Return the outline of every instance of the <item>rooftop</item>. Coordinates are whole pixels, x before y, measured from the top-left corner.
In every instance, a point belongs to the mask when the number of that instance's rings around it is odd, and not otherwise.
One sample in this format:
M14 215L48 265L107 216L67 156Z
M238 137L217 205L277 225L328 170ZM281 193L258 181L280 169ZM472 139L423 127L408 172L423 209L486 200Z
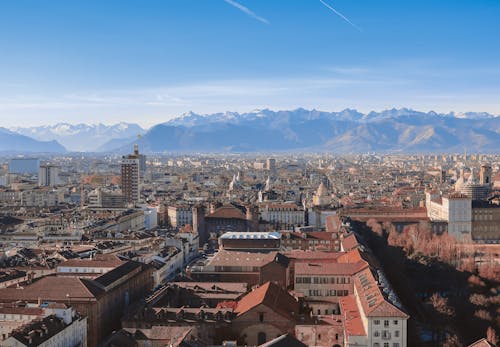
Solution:
M277 285L271 282L268 282L253 290L243 297L238 303L235 312L240 316L260 305L264 305L272 309L279 314L291 320L295 319L298 313L299 307L297 300L286 291L281 288Z
M38 346L42 344L65 329L67 325L65 324L63 320L53 315L44 318L35 320L11 332L11 337L17 340L26 346Z
M344 329L347 336L366 336L366 334L358 307L354 295L343 297L339 301L344 320Z
M354 276L354 283L364 314L368 317L393 317L408 318L409 316L398 308L386 300L381 292L377 282L374 277L369 267L358 273Z
M237 208L230 206L222 206L224 207L220 207L213 212L206 216L206 218L215 218L234 219L241 219L246 220L246 216Z
M285 257L276 251L267 253L261 252L254 252L232 251L223 249L218 251L213 258L209 261L207 265L214 266L248 266L261 267L275 260L279 261L288 259L280 259Z
M221 239L281 239L281 234L277 232L227 232L220 236Z
M46 276L25 287L17 288L5 288L0 290L0 301L5 302L10 302L19 300L33 302L40 300L45 301L66 301L70 302L72 300L76 301L83 300L88 301L96 300L104 292L89 280L76 277L68 277Z

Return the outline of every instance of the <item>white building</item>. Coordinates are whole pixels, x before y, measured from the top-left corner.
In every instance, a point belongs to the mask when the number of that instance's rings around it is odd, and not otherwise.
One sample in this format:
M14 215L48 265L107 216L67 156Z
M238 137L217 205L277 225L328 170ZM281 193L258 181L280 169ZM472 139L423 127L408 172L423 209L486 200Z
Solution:
M470 236L472 229L472 200L469 196L456 192L442 197L438 192L426 192L426 202L427 214L431 221L440 222L447 222L448 226L448 234L460 237L467 235Z
M8 322L23 322L18 326L6 335L3 332L1 336L5 338L1 343L1 346L10 347L26 347L30 346L53 347L80 346L87 347L87 318L79 315L71 308L62 304L48 303L44 303L39 305L22 308L25 313L19 312L16 314L3 314L3 323ZM25 320L19 319L21 317L27 318ZM2 324L2 333L4 328L4 324Z
M184 254L183 250L176 247L167 246L163 251L156 255L152 257L150 264L154 266L156 270L153 273L154 285L157 286L169 280L171 280L183 269L184 263Z

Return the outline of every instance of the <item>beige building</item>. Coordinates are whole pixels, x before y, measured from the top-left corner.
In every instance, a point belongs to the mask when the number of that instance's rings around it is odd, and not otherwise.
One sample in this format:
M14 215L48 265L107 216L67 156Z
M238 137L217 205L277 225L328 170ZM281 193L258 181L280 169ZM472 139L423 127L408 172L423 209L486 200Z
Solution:
M173 228L182 227L188 224L193 226L193 211L191 206L185 205L174 205L172 206L168 206L167 211L170 224Z
M279 203L264 203L259 206L260 218L265 221L271 222L271 223L284 225L289 226L305 226L305 213L304 209L300 207L293 203Z

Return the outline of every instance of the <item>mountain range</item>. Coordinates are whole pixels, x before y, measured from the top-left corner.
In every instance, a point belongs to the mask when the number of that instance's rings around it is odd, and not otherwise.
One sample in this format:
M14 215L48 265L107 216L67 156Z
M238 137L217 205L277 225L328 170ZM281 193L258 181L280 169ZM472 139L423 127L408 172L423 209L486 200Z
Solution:
M60 123L52 125L33 127L23 127L11 128L10 130L19 134L31 137L40 141L56 141L63 145L68 151L85 152L90 152L101 151L101 147L111 140L119 139L123 141L132 141L139 135L145 132L143 128L136 124L131 124L122 122L114 125L94 124L96 125L78 124L74 125L67 123Z
M258 110L246 113L231 112L201 115L190 112L161 124L152 127L138 142L141 148L147 152L181 151L222 152L285 151L327 151L337 153L360 152L462 152L465 146L469 151L500 152L500 117L485 113L456 113L440 114L433 112L421 112L408 109L394 109L364 114L355 110L347 109L340 112L325 112L300 108L290 111ZM132 146L128 144L118 149L124 152Z
M138 143L142 152L215 152L326 151L335 153L384 152L414 153L419 152L461 152L466 148L470 151L500 153L500 117L485 112L451 113L421 112L405 108L365 113L350 109L337 112L300 109L287 111L257 110L245 113L228 112L203 115L190 112L145 130L136 124L123 123L112 125L59 124L52 126L10 129L20 134L30 136L38 140L57 140L69 150L129 153L134 143Z
M19 153L31 152L46 153L60 153L65 152L65 148L56 141L53 140L49 141L39 141L27 136L21 135L17 133L11 131L5 128L0 128L0 152Z

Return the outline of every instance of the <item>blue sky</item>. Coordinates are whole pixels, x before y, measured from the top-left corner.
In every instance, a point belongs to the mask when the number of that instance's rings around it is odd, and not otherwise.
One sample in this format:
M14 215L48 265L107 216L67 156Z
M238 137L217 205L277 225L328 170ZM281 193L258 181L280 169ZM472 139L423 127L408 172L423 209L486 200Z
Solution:
M318 0L45 0L0 1L0 126L50 124L63 121L96 123L135 122L148 126L191 110L200 113L223 111L247 111L258 108L289 109L300 107L334 110L353 108L364 111L403 107L444 112L486 111L500 115L500 0L422 0L414 1L364 0L322 0L341 14L343 18Z

